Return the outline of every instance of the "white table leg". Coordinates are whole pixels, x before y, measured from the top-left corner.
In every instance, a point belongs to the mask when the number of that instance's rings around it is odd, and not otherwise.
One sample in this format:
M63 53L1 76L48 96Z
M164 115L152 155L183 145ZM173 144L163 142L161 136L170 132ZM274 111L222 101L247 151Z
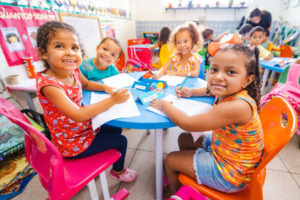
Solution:
M22 91L23 94L30 109L34 110L35 112L36 110L36 109L33 102L32 97L31 97L29 92L25 91Z
M156 129L155 131L155 135L156 159L156 200L162 200L163 198L163 130L161 129Z
M267 89L266 88L266 93L268 93L271 89L272 85L276 72L274 71L272 71L270 77L270 78Z
M264 93L264 91L266 84L270 69L269 71L269 69L265 69L262 80L261 94L263 95Z

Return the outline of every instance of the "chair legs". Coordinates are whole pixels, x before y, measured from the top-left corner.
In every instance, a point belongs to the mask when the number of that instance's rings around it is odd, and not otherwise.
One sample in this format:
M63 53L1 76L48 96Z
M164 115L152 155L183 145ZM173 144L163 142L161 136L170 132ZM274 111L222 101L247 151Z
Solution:
M92 200L98 200L99 198L98 199L98 194L95 181L93 178L93 180L89 182L87 186L88 186L91 197Z
M109 190L108 188L106 176L105 171L103 171L99 176L100 178L102 190L104 198L104 200L110 200Z

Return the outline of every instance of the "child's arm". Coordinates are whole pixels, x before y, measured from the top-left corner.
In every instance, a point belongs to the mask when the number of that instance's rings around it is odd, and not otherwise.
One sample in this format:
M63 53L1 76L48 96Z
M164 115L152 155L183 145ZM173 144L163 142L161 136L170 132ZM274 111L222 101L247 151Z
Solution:
M126 89L122 89L117 93L112 94L111 96L106 99L94 104L89 105L84 107L81 107L76 104L67 96L63 90L57 87L49 85L50 86L45 86L41 89L42 94L57 107L57 109L61 111L64 114L73 120L77 122L86 121L107 110L114 105L122 103L128 100L129 96L128 90Z
M79 76L82 86L82 88L86 90L99 91L104 91L109 94L113 94L114 93L113 90L114 88L111 87L95 81L89 81L80 71Z
M166 64L162 67L161 68L158 72L153 75L152 78L157 79L158 79L164 75L166 74L166 73L169 69L172 63L172 59L170 57Z
M225 32L221 34L213 41L215 42L219 42L224 36L230 34L227 32Z
M173 106L170 102L163 100L154 100L151 105L152 106L166 113L169 119L181 128L187 131L193 132L198 131L203 131L214 130L230 124L241 125L245 124L251 119L252 115L252 109L250 105L246 102L242 100L238 99L232 101L220 103L219 105L213 107L213 109L205 113L194 116L189 117L183 112Z
M190 73L190 77L197 77L199 76L200 68L200 61L196 61L196 63L195 61L193 65L193 69ZM175 71L171 70L166 72L168 75L179 76L187 76L189 72L185 71Z
M270 54L262 59L264 60L268 60L266 61L272 60L274 56L273 55L272 53L268 53Z

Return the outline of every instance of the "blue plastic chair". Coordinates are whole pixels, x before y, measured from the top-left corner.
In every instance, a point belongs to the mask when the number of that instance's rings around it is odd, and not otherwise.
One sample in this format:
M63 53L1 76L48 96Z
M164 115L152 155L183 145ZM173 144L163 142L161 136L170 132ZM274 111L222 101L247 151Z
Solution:
M204 80L204 76L205 66L205 62L203 57L201 55L202 60L204 60L200 63L200 67L199 76L198 77Z

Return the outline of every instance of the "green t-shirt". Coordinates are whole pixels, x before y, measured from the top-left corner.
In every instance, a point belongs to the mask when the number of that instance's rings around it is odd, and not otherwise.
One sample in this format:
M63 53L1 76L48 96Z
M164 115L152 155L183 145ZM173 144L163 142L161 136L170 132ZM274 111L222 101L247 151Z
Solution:
M119 72L117 68L113 65L111 65L105 70L101 70L97 69L93 62L93 58L83 61L79 68L81 72L88 80L92 81L96 81L100 80L119 74Z

